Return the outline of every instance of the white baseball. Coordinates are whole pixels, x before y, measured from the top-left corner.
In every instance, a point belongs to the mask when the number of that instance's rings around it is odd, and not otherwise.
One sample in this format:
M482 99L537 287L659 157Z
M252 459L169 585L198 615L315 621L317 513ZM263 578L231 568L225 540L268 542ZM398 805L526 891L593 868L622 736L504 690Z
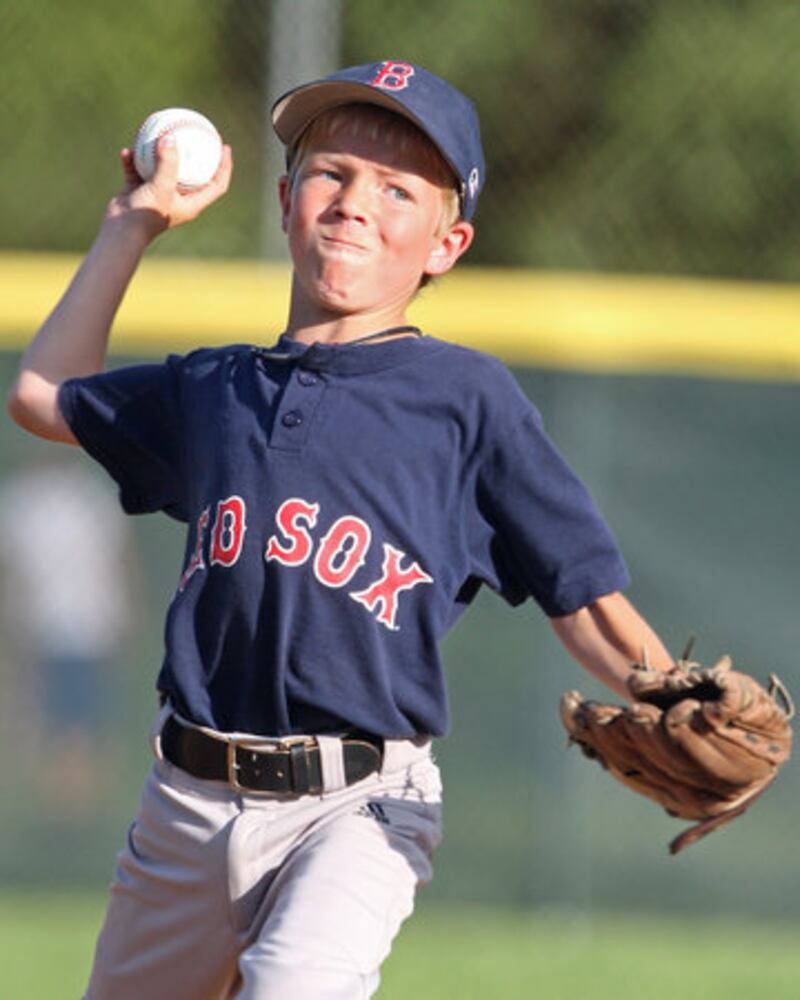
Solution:
M180 187L189 190L202 187L210 181L219 166L222 152L222 140L213 123L203 115L193 110L182 108L169 108L152 113L139 128L134 144L134 164L137 172L143 180L149 180L155 172L156 162L155 148L159 137L170 132L175 140L178 156L178 183Z

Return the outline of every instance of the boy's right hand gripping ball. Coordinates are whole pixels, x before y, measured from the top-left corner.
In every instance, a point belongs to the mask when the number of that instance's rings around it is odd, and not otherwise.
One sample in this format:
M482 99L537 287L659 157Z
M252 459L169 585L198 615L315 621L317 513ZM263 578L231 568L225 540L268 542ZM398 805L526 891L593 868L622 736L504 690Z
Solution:
M208 118L198 112L184 108L167 108L151 114L139 128L133 147L134 165L139 176L146 181L153 176L156 166L156 144L161 136L170 133L174 138L178 155L178 186L186 191L202 187L210 181L218 169L222 154L222 140L216 128Z
M730 657L723 657L714 667L705 669L682 658L672 670L664 672L636 664L627 684L634 702L626 707L585 700L578 691L570 691L561 698L561 717L570 739L626 786L660 803L671 816L700 821L669 843L673 855L718 827L741 815L774 779L790 754L792 733L789 721L795 713L790 697L776 675L771 675L768 691L748 674L732 671Z

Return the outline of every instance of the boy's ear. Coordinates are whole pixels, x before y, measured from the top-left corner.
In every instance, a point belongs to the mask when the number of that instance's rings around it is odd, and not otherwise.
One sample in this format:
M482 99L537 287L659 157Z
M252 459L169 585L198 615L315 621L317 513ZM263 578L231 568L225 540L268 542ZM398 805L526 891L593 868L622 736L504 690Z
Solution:
M279 194L279 200L281 208L281 223L283 232L287 232L287 223L291 205L291 181L288 175L285 174L280 177L278 182Z
M438 276L444 274L452 268L460 257L468 249L474 238L474 228L471 223L459 220L442 236L428 258L425 270L425 274L432 276Z

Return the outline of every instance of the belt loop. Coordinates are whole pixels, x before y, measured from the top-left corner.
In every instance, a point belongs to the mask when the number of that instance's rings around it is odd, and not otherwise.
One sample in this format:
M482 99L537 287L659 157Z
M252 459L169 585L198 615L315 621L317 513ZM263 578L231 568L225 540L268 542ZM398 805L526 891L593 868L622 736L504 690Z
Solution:
M337 791L347 786L345 773L342 741L339 737L323 736L317 736L316 740L319 748L322 784L324 792Z
M410 739L386 739L384 743L384 750L382 766L380 770L382 776L404 768L419 760L431 757L432 738L423 734Z
M164 701L160 708L149 734L149 740L152 751L157 760L164 761L161 742L161 733L166 721L172 713L172 709L168 701Z

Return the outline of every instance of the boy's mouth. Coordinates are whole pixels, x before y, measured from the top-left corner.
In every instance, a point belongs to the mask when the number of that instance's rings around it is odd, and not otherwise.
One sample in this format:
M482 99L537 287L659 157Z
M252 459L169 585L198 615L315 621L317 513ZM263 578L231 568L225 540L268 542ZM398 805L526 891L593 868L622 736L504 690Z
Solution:
M321 242L328 252L345 257L362 257L369 252L369 248L363 245L343 238L330 236L323 236Z

